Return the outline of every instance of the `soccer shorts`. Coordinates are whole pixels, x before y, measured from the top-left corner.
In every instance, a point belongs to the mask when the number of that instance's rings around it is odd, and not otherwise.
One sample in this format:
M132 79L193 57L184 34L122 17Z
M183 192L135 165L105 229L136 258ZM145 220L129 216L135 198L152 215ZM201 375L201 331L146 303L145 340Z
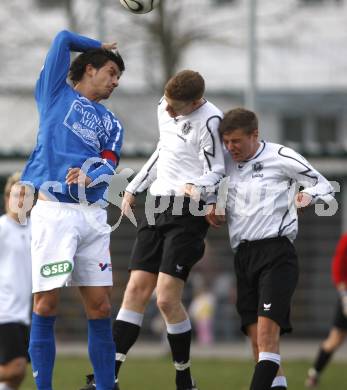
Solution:
M109 248L110 242L110 228L107 222L107 214L105 210L95 206L38 200L31 213L32 227L32 243L31 247L32 261L33 293L37 292L46 291L65 286L112 286L112 267Z
M342 308L341 299L339 298L336 306L335 317L334 316L333 326L343 331L347 332L347 318L343 313Z
M292 328L290 321L290 311L291 299L297 284L299 271L296 250L290 241L285 237L279 237L253 241L245 241L240 243L235 256L235 271L237 279L237 309L241 317L241 329L245 334L248 326L257 322L259 316L268 317L277 323L281 329L281 333L291 332Z
M21 323L6 323L4 324L0 324L0 365L4 365L16 358L24 357L29 361L28 351L29 341L29 327Z
M136 240L132 252L129 268L131 270L141 270L157 274L161 272L165 273L183 280L186 280L193 265L201 259L204 253L205 245L204 241L209 225L204 216L194 216L189 213L189 204L190 198L184 198L183 204L182 215L173 215L173 205L174 197L171 197L169 207L163 212L155 215L155 225L149 225L144 218L138 228Z

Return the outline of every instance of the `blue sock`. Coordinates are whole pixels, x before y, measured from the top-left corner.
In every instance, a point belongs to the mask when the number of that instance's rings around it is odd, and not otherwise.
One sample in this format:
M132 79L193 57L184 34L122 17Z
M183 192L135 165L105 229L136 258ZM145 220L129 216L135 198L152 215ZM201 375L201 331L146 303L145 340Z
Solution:
M96 385L98 390L113 390L114 382L115 344L112 337L111 322L111 318L103 319L88 320L88 347L90 359L93 366Z
M55 345L54 330L55 316L44 317L33 312L32 315L32 320L30 336L29 351L32 367L33 374L36 384L38 390L52 390L52 380L55 357Z

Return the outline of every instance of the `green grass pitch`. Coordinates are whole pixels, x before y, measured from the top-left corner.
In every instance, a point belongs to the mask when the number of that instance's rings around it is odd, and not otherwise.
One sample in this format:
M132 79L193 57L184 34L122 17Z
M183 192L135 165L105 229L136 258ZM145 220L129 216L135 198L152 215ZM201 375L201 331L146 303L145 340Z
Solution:
M224 359L202 359L194 358L192 365L192 371L197 382L200 390L248 390L253 368L252 362ZM120 378L121 390L175 390L174 381L174 371L170 358L150 358L142 359L130 357L122 368ZM67 357L57 356L54 375L54 390L79 390L84 380L84 375L91 372L88 359L79 357ZM319 390L347 390L347 371L345 362L332 362L324 373ZM289 389L294 390L305 390L303 383L309 365L308 361L284 362L284 368L287 374ZM26 380L22 387L23 390L36 390L29 367Z

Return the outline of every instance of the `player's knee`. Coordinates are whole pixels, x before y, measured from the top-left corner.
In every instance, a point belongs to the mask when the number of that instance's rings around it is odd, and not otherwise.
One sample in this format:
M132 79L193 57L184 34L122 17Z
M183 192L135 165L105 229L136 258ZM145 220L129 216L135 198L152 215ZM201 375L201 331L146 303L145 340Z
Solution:
M165 314L169 314L175 311L179 311L178 310L180 306L180 302L165 296L160 296L160 294L157 298L157 305L160 311Z
M57 314L57 303L48 299L41 299L36 302L35 303L34 308L34 312L42 316L52 316Z
M126 289L123 300L123 305L128 306L126 305L135 302L139 303L137 304L145 305L147 304L152 294L153 290L153 289L148 286L146 286L139 284L135 282L129 282Z
M91 315L95 318L107 318L111 316L111 305L109 301L108 300L104 300L104 301L92 303L89 309L93 314Z

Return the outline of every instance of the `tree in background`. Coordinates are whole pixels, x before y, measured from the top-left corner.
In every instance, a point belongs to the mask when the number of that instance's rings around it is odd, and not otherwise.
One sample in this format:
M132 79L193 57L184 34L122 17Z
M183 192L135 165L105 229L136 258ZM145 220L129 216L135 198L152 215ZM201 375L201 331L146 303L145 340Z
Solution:
M220 88L242 88L245 79L247 34L247 0L162 0L158 8L147 15L134 15L128 12L115 0L6 0L0 10L0 33L3 38L0 43L4 67L0 80L0 86L33 85L50 41L60 29L65 28L98 38L104 31L104 40L117 38L121 51L128 63L126 75L132 81L140 79L141 83L134 83L135 88L161 90L165 81L181 67L198 67L192 59L199 58L200 63L213 63L211 67L203 67L214 75L211 79L220 74L222 69L227 69L219 79ZM315 6L304 0L288 0L284 3L271 0L262 0L259 4L257 14L258 23L259 83L270 82L269 86L296 85L309 82L315 76L314 83L319 84L331 82L331 74L336 75L335 68L341 70L340 77L333 77L338 84L344 76L347 31L344 27L346 8L332 0ZM21 50L21 60L19 65L17 49Z

